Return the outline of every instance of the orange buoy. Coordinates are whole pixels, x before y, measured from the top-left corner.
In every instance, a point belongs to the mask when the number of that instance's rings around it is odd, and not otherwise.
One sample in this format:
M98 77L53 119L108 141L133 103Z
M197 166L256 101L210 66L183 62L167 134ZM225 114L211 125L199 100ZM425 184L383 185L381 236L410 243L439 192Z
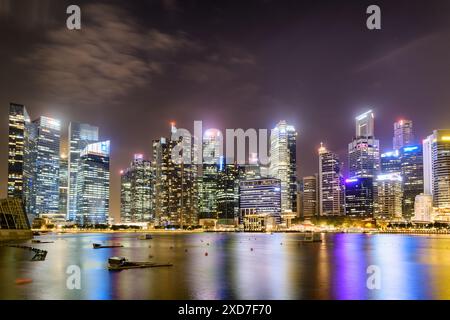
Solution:
M33 280L28 278L18 278L20 279L16 279L15 283L18 285L22 285L31 283L32 281L33 283Z
M205 252L205 256L208 256L208 252Z

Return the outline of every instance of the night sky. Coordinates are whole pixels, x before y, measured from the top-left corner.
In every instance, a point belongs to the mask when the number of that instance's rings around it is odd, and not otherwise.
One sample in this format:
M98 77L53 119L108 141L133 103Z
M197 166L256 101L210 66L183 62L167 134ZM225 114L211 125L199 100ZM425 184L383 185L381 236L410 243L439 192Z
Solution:
M99 126L101 138L112 140L111 205L113 214L117 217L119 210L119 170L126 167L135 153L143 153L150 158L152 139L169 135L169 121L176 121L178 127L192 129L194 120L203 120L205 128L272 128L278 120L285 119L298 129L298 165L299 177L317 172L317 147L322 140L329 149L339 153L346 163L346 149L354 134L354 116L372 108L376 117L376 136L381 139L382 151L392 147L393 122L403 117L412 119L419 140L436 128L450 128L450 1L351 1L347 0L279 1L194 1L164 0L120 1L0 0L0 151L1 157L0 196L6 196L8 109L10 101L25 104L32 118L44 115L61 119L65 125L71 120ZM66 27L66 7L71 4L80 5L82 12L82 31L69 31ZM371 31L366 28L366 7L377 3L382 9L382 30Z

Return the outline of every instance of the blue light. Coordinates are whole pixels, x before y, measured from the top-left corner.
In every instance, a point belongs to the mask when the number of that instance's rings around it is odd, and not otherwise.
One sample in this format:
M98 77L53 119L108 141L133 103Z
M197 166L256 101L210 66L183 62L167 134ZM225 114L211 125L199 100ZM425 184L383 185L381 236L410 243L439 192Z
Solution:
M405 152L411 152L419 149L419 147L417 146L414 146L410 147L404 147L403 150Z

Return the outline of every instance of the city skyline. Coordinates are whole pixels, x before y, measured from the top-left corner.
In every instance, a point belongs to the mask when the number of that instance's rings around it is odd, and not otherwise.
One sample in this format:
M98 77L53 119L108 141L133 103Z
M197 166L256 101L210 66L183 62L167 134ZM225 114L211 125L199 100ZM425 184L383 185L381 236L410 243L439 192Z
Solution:
M449 81L445 62L450 50L448 43L449 27L443 8L449 4L408 4L407 12L399 5L382 1L378 4L391 14L383 15L383 29L375 34L365 28L365 5L353 3L337 4L325 1L319 4L294 4L283 7L272 3L218 4L187 5L177 2L175 8L153 1L119 7L117 2L79 3L83 11L83 32L71 33L64 28L66 1L61 1L52 6L43 6L33 20L28 18L31 10L25 6L25 2L17 1L9 9L0 11L0 23L7 32L13 28L15 33L5 34L2 53L0 83L5 89L0 92L0 105L7 106L12 101L26 105L32 119L42 115L61 120L65 129L70 120L100 127L101 139L111 139L111 209L115 217L119 215L120 169L125 169L134 153L141 153L150 159L152 139L166 135L170 121L176 121L179 127L191 128L193 120L203 120L206 128L273 128L279 120L285 119L298 130L297 168L298 178L317 173L316 151L321 141L336 153L347 168L346 146L353 137L353 118L371 108L376 116L376 136L381 142L381 152L391 149L394 123L403 118L414 121L414 131L419 141L436 129L448 128L450 96L441 84ZM74 76L89 77L75 67L80 63L78 51L72 51L69 56L62 55L74 42L85 48L87 35L99 43L110 43L114 50L129 35L134 35L135 45L131 47L130 61L118 60L124 65L128 62L144 63L146 74L134 69L129 78L115 68L111 59L103 57L108 66L120 75L107 82L99 73L99 87L88 81L100 94L89 94L84 84L76 80L71 87L65 81L77 79L61 79L56 76L64 65ZM1 108L0 143L1 154L7 154L7 108ZM6 158L0 170L0 196L6 196ZM125 31L112 38L107 22L118 23ZM85 50L89 57L84 66L94 68L99 62L89 50ZM22 25L9 18L19 13L27 23ZM252 12L257 15L254 21L235 12ZM214 40L203 32L205 28L217 35ZM170 68L173 63L182 67L176 72ZM161 23L158 15L169 19L168 23ZM153 46L143 46L147 36ZM43 71L48 81L39 81ZM272 12L278 12L283 19L275 17ZM266 21L266 26L260 26L261 19ZM29 68L27 63L34 63L35 68ZM159 58L162 52L167 60ZM23 37L10 37L16 33ZM272 42L278 46L274 52Z

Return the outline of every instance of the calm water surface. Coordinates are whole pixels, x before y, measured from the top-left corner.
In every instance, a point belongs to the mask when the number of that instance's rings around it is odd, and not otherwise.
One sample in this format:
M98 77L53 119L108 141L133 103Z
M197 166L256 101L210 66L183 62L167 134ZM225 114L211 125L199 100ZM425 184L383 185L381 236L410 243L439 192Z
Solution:
M152 240L138 240L136 234L116 234L71 234L39 236L42 241L56 241L50 244L27 244L48 251L47 259L42 262L29 262L31 255L28 251L14 248L0 247L0 299L450 299L450 236L437 235L429 236L396 235L336 234L323 235L323 243L301 243L297 234L204 233L190 234L154 234ZM123 256L136 261L172 262L175 266L166 268L136 269L113 272L107 270L107 259L112 256ZM68 290L66 286L67 275L66 270L69 265L78 265L81 269L81 290ZM367 268L370 264L381 268L381 290L367 290ZM108 244L121 243L125 248L92 249L92 242ZM14 283L19 278L31 278L32 283L21 285Z

